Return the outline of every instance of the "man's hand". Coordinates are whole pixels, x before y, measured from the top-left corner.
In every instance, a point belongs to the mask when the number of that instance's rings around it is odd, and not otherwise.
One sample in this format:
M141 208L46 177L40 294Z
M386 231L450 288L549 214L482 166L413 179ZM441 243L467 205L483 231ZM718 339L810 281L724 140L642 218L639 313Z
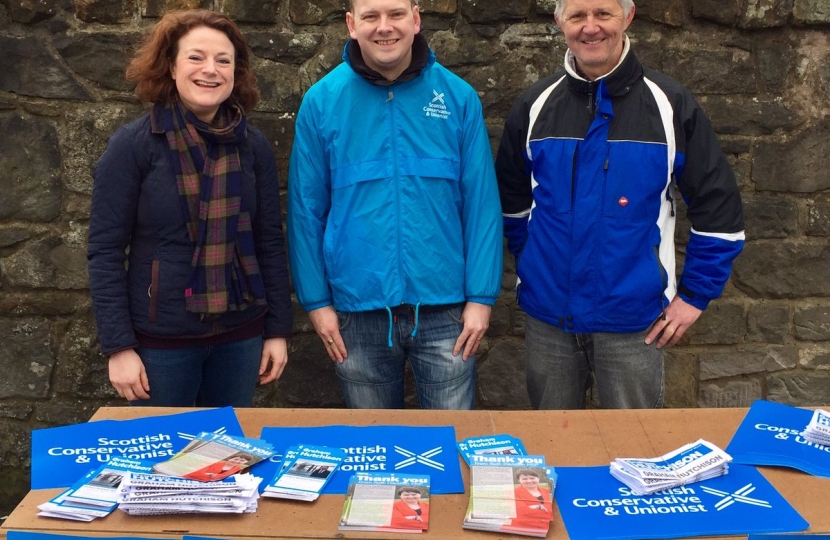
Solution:
M458 355L463 349L462 359L465 361L478 350L480 342L489 326L489 321L491 313L491 306L468 301L461 315L461 320L464 325L462 332L456 342L453 351L453 356Z
M645 339L646 345L650 344L659 337L656 347L659 349L665 346L673 346L678 342L688 328L698 319L703 311L687 303L677 294L665 311L665 317L662 316L653 323Z
M276 337L274 338L265 339L263 343L261 360L259 372L259 384L263 385L280 378L288 359L287 350L287 342L285 338Z
M149 399L149 384L144 365L138 354L132 348L112 354L109 358L108 366L110 382L120 396L130 401L142 399Z
M314 327L317 334L322 340L331 359L341 363L347 358L348 354L339 330L339 320L337 314L331 305L308 312L309 318Z

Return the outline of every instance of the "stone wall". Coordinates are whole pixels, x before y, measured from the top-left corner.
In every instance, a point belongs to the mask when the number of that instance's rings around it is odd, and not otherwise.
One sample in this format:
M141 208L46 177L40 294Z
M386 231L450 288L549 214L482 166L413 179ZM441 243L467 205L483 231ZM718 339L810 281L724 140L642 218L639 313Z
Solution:
M0 327L0 486L0 517L13 507L27 489L31 429L87 420L97 406L120 403L107 382L105 362L98 350L87 287L85 246L91 187L91 170L110 133L143 110L122 78L125 64L136 41L168 8L204 7L222 10L238 20L252 45L263 98L252 119L273 141L284 183L294 115L304 91L338 63L346 35L341 0L0 0ZM830 402L830 99L830 0L639 0L636 19L629 33L643 62L676 78L691 88L711 117L738 176L745 203L747 242L723 299L715 302L679 345L668 354L667 405L673 407L746 406L759 397L800 405ZM425 32L440 61L466 79L480 92L493 143L497 144L507 110L520 91L561 64L565 44L553 20L554 0L421 0ZM496 409L527 408L521 355L524 318L513 302L514 269L508 257L503 290L479 361L479 407ZM258 392L257 405L281 407L342 407L332 367L301 309L296 308L296 335L290 342L291 359L282 381ZM689 231L683 220L677 234L682 247Z

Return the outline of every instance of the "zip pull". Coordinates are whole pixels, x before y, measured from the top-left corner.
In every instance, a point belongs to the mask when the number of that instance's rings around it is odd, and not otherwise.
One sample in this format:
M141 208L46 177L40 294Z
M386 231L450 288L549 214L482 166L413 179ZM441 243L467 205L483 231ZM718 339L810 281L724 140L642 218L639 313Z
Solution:
M588 109L589 114L593 114L593 90L594 92L593 86L593 82L589 82L588 103L587 109Z
M672 173L672 181L667 188L666 193L666 199L670 204L671 211L670 213L671 217L675 217L675 209L674 200L672 196L672 189L676 182L674 173Z
M388 93L388 97L386 101L388 104L388 102L393 100L394 98L394 94L392 90L389 90Z
M609 160L607 157L605 161L603 167L604 171L608 171L609 165Z

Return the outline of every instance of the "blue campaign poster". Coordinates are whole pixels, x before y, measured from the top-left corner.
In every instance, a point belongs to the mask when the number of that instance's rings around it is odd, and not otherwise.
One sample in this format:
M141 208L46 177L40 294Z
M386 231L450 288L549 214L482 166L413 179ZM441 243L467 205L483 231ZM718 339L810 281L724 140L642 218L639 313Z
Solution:
M555 496L564 524L571 540L610 540L643 539L792 532L805 530L810 526L754 467L742 465L730 465L728 475L663 491L653 495L640 497L633 495L629 489L610 475L609 466L589 467L556 467L559 475Z
M733 462L752 465L784 466L794 468L820 477L830 477L830 447L814 444L805 440L800 434L809 424L813 411L763 400L754 402L725 451L733 457Z
M349 478L356 472L416 474L430 475L431 481L430 494L464 493L464 489L456 446L454 427L369 426L365 427L336 425L320 427L263 427L261 438L273 444L279 455L253 466L252 473L264 478L262 488L274 477L285 449L298 444L326 446L340 448L346 452L346 458L324 488L322 494L346 494Z
M750 534L748 540L830 540L830 534L801 534L797 535L791 534Z
M169 459L202 431L238 435L244 435L232 407L226 407L161 416L146 417L129 420L106 420L32 431L31 489L69 487L90 470L95 469L114 456L157 462Z
M7 540L77 540L81 539L96 540L170 540L169 538L165 539L152 539L144 537L120 536L116 537L94 536L90 536L74 534L69 535L23 531L8 530L6 534Z

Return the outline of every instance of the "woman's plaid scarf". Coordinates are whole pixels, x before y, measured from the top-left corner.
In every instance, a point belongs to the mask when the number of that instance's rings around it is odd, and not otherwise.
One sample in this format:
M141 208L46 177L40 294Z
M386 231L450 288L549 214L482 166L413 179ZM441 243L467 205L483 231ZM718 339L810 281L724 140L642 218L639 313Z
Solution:
M244 114L239 107L222 105L214 125L205 124L178 102L166 105L161 115L162 123L172 155L172 162L177 181L181 207L194 248L191 264L192 268L185 292L187 311L209 315L244 309L254 304L265 304L265 290L256 255L250 214L241 195L242 175L238 144L246 138L246 126Z

